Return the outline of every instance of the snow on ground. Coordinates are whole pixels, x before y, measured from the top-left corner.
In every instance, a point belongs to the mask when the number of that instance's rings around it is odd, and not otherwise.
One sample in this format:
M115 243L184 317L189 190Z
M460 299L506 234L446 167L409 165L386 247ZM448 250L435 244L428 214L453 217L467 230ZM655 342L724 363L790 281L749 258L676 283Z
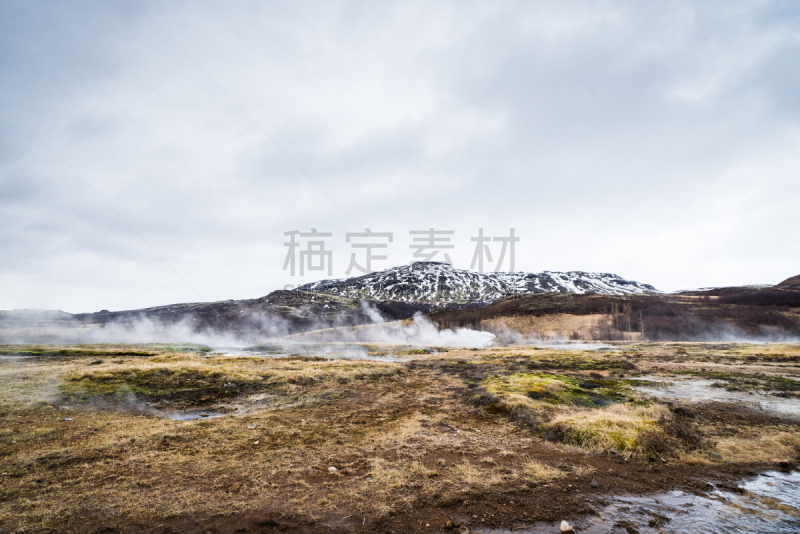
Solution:
M299 286L300 290L333 294L349 297L406 302L487 302L517 294L550 292L573 293L593 293L611 295L653 293L658 292L653 286L626 280L616 275L607 273L591 273L579 271L530 273L516 272L479 273L454 267L446 263L432 262L416 262L409 265L397 267L355 278L324 280Z

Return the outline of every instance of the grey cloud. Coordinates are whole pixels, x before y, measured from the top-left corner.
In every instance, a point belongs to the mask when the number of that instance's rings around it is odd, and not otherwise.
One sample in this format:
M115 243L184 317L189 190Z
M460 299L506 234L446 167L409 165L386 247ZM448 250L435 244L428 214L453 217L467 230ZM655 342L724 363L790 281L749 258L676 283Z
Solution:
M166 3L129 3L5 3L0 9L0 94L25 120L0 101L0 201L12 192L0 206L0 308L41 307L81 311L162 304L183 300L253 297L301 280L282 271L284 230L317 228L334 232L336 275L342 276L350 255L343 233L365 227L396 233L390 254L396 262L409 256L409 230L439 225L457 231L454 261L466 268L472 254L468 237L480 226L498 235L514 226L523 239L516 258L518 270L609 270L667 290L715 284L776 282L797 272L799 246L792 240L800 213L800 187L795 179L799 111L796 27L800 11L793 3L594 2L414 3L223 3ZM54 154L14 190L50 150L25 121L53 147L69 136Z

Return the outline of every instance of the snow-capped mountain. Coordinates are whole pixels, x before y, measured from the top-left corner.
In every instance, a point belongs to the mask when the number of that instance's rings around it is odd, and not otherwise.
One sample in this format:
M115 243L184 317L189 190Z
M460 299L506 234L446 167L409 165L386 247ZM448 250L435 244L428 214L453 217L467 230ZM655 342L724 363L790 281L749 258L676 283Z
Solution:
M479 273L454 267L447 263L433 262L416 262L409 265L392 268L358 277L343 279L324 280L299 286L299 290L381 301L444 303L488 302L517 294L553 292L584 294L589 293L615 295L653 293L658 292L653 286L626 280L614 274L580 272L582 271L530 273L518 272Z

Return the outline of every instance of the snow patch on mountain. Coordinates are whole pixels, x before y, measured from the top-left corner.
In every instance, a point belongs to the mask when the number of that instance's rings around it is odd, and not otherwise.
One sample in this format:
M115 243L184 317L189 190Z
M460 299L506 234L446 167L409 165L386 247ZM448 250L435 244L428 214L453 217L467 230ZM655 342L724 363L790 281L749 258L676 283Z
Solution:
M490 302L498 299L520 294L554 292L583 294L588 293L611 295L658 293L654 286L626 280L616 275L607 273L591 273L579 271L530 273L520 272L504 272L482 273L456 268L449 264L437 262L416 262L409 265L396 267L355 278L324 280L303 285L298 290L382 301L445 303Z

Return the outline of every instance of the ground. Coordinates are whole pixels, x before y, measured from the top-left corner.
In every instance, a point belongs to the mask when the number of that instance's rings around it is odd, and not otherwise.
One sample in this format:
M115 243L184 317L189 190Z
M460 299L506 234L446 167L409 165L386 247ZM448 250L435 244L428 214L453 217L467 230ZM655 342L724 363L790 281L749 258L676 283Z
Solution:
M477 350L366 345L366 356L393 355L402 361L334 360L299 355L286 357L228 356L190 345L34 347L0 346L0 532L456 532L485 527L522 527L540 521L574 520L599 508L610 494L659 492L677 487L702 492L713 482L734 487L741 478L779 465L792 466L800 452L800 422L737 405L717 403L663 403L634 389L641 376L711 377L727 390L797 399L800 347L788 345L629 343L599 350L512 346ZM169 419L176 414L208 414L188 421Z

